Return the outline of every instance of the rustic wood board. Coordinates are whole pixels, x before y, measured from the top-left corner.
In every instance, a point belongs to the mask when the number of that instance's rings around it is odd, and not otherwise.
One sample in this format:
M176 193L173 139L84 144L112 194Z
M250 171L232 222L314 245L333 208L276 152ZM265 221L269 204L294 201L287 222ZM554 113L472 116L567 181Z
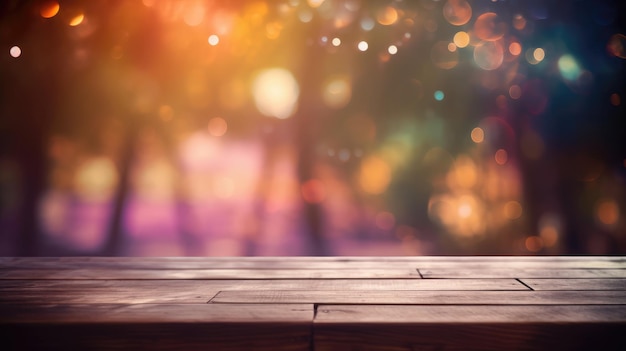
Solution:
M65 305L30 305L4 306L0 311L0 328L3 332L3 343L10 350L151 350L205 349L210 350L273 350L308 351L311 343L311 324L313 317L313 305L242 305L238 306L210 305L143 304L137 305L104 304L100 305Z
M479 268L473 269L464 268L444 268L420 269L419 272L423 278L435 278L444 279L453 278L460 279L465 278L470 279L483 278L481 279L496 278L517 278L521 279L528 278L620 278L626 278L626 269L531 269L509 268L489 268L483 269Z
M453 350L585 350L590 349L623 350L626 344L623 334L626 329L626 306L403 306L319 305L315 324L314 342L317 350L330 351L353 350L380 351Z
M279 304L290 303L341 304L381 304L446 305L552 305L556 304L579 305L626 305L626 291L484 291L368 291L221 291L210 301L214 303L275 303Z
M622 278L608 279L543 279L523 278L522 282L534 290L619 290L626 291L626 279ZM429 279L424 279L425 281Z
M10 280L0 281L0 304L10 304L21 303L38 304L43 303L86 304L95 303L99 304L114 303L132 304L155 303L205 303L220 291L251 290L257 291L268 290L294 290L301 291L318 290L341 291L365 290L374 291L401 290L457 290L461 291L528 290L526 286L513 279L458 280L416 279L383 280L335 279L326 280L269 280L265 281L253 280Z
M212 269L353 269L381 269L414 268L426 269L433 268L455 268L461 267L482 268L489 267L493 268L496 263L498 267L522 268L603 268L626 269L626 259L619 257L600 257L596 256L586 257L571 256L559 257L550 256L524 257L493 256L479 257L468 257L432 256L430 257L274 257L161 257L157 258L117 257L10 258L0 256L0 268L23 269L83 269L87 268L100 269L129 269L133 270L152 269L162 270L169 269L181 270Z
M367 269L355 269L347 270L325 269L308 270L292 269L260 269L256 270L246 269L208 269L186 270L165 270L153 269L149 270L113 269L64 269L60 270L48 269L29 269L11 270L5 269L0 271L0 279L55 279L70 280L83 279L133 279L137 280L146 279L152 280L157 279L269 279L365 279L372 278L381 279L420 278L419 273L414 269L391 269L387 270Z
M355 350L361 351L602 349L623 350L626 331L626 257L445 257L365 257L127 258L105 257L31 258L0 258L0 332L3 337L3 350L74 349L176 350L181 349L234 350Z

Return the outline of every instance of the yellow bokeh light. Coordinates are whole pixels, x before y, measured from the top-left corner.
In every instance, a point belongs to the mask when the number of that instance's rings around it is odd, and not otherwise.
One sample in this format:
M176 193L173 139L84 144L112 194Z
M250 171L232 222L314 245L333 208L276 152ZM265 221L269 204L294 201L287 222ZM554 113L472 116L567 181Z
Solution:
M459 48L463 48L468 46L470 42L470 37L468 33L463 31L459 31L454 35L453 40L454 44Z
M316 8L320 6L324 3L325 0L307 0L308 5L312 8Z
M84 14L79 14L71 19L69 23L70 26L77 26L81 24L84 20Z
M58 14L60 7L59 3L56 1L46 1L41 5L40 10L40 15L44 18L51 18Z
M358 182L361 188L367 193L376 195L384 192L387 188L391 180L391 169L388 163L378 156L371 156L366 158L361 165L360 171L358 177Z
M341 45L341 40L339 38L335 37L336 38L333 38L331 42L333 46L337 47Z
M352 90L350 81L345 77L338 77L329 80L325 85L322 92L322 97L325 104L329 107L334 109L338 109L343 107L347 105L351 98Z
M98 201L104 201L110 197L118 181L118 177L115 165L109 158L101 157L96 157L83 162L78 168L74 180L74 187L77 194L81 197L87 200Z
M293 76L288 70L281 68L272 68L261 71L254 80L252 88L252 93L256 107L264 115L281 119L289 118L295 112L299 95L299 87L297 82Z
M388 6L381 10L378 14L377 19L380 24L383 25L391 25L395 23L398 19L398 13L396 9L390 6Z
M359 50L363 52L367 50L369 46L367 42L365 41L360 41L357 46Z
M484 140L484 130L478 126L471 131L471 138L473 142L478 143L482 143Z
M394 45L390 45L388 48L388 53L392 55L394 55L398 52L398 48Z
M541 48L536 48L533 52L533 57L537 62L541 62L545 57L545 51Z

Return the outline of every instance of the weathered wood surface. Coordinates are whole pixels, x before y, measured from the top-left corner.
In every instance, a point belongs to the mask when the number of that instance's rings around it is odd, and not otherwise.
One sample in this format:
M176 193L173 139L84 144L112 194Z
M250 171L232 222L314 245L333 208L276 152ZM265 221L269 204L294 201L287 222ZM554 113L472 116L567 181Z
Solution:
M626 257L567 257L355 257L145 258L79 257L55 258L0 258L0 333L3 339L3 350L111 350L169 350L192 349L223 350L357 350L383 351L450 350L581 350L585 349L626 350Z

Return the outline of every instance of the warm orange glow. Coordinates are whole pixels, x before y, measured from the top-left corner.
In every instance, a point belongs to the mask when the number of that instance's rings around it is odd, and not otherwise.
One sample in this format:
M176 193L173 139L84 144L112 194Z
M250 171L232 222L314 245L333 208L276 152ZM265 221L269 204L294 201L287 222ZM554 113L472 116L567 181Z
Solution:
M478 127L475 127L471 132L471 138L473 142L478 143L482 143L484 140L484 132L482 128Z
M516 42L512 42L509 46L509 52L513 55L517 56L521 54L522 50L522 47L520 43Z
M60 7L59 3L56 1L46 1L41 5L40 10L40 15L44 18L51 18L58 14Z
M520 203L516 201L508 201L504 206L504 213L506 218L511 219L511 220L520 218L522 214L522 207Z
M358 178L359 184L364 191L371 194L381 194L386 190L391 180L391 169L388 163L378 156L371 156L363 161Z
M496 13L491 12L487 12L479 16L476 20L474 27L474 32L479 39L489 41L494 41L499 39L503 37L506 32L506 24L503 22L501 20Z
M540 236L543 241L545 247L552 247L557 243L559 234L558 230L555 226L549 225L545 225L547 226L542 227L540 231Z
M377 19L380 24L385 25L391 25L395 23L398 19L398 14L396 9L390 6L388 6L378 13Z
M528 251L532 252L536 252L540 251L543 247L544 246L542 238L538 236L530 236L526 238L525 242L525 246Z
M227 123L223 118L219 117L215 117L210 120L208 124L208 132L213 136L219 137L224 135L226 133L227 129Z
M613 200L601 200L597 206L596 213L597 217L602 224L610 226L614 225L618 222L620 215L620 211L617 203Z
M77 26L81 24L84 20L84 16L83 14L79 14L71 19L69 23L70 26Z
M312 179L307 181L301 185L301 193L304 200L309 203L320 203L324 201L326 197L326 189L324 185L320 180L316 179Z
M468 23L471 18L472 14L472 9L470 5L467 1L463 0L448 0L445 4L443 8L443 16L449 23L453 25L460 26Z
M470 37L468 33L463 31L458 31L454 36L453 41L456 46L460 48L463 48L470 44Z
M508 155L507 151L503 149L498 149L500 150L497 150L494 157L497 164L502 165L506 164L508 160Z

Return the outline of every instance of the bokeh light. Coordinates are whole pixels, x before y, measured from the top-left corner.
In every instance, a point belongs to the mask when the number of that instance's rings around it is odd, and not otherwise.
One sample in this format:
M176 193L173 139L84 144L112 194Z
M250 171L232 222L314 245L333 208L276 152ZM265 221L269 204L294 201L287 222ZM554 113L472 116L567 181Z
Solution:
M296 109L299 95L299 86L292 74L288 71L282 68L272 68L264 70L257 74L252 87L252 92L256 106L261 113L265 115L283 119L290 117Z
M327 81L323 89L322 95L324 103L329 107L334 109L338 109L344 107L349 103L351 96L351 92L352 90L350 80L346 77L336 77Z
M497 40L501 38L505 35L507 28L506 24L496 13L492 12L486 12L488 13L481 14L476 20L474 24L474 32L477 37L482 40L489 41L493 41Z
M468 33L463 31L458 31L454 36L453 41L456 46L460 48L463 48L468 46L470 42L470 37Z
M225 135L227 131L228 128L227 123L223 118L219 117L216 117L209 120L208 127L209 134L213 136L219 137Z
M354 0L262 0L234 3L207 0L165 1L84 1L36 0L5 7L0 24L6 55L0 62L2 94L0 106L0 227L3 231L0 255L35 255L20 239L35 217L40 254L55 248L73 255L240 255L358 255L378 251L390 254L623 254L626 250L625 192L626 156L624 152L623 83L626 38L618 0L560 2L439 0L374 2ZM125 238L116 250L101 246L111 234ZM323 238L325 248L311 246L314 238Z
M208 43L212 46L216 46L219 42L219 36L213 34L208 37Z
M443 15L446 20L453 25L460 26L468 23L472 16L472 10L471 6L467 1L463 0L447 0L443 7Z
M70 19L69 24L70 26L74 27L79 25L83 22L85 18L84 14L78 14Z
M60 7L59 3L56 1L46 1L41 4L40 11L40 15L44 18L48 19L53 17L59 13Z
M474 60L477 65L481 68L485 70L494 70L499 68L502 64L504 60L504 52L502 47L499 42L491 41L485 41L480 43L475 47L474 52Z
M9 51L10 56L14 58L17 58L21 56L22 52L21 48L18 46L12 46Z
M484 132L482 128L478 127L475 128L471 130L471 138L473 142L478 143L482 143L484 140Z

